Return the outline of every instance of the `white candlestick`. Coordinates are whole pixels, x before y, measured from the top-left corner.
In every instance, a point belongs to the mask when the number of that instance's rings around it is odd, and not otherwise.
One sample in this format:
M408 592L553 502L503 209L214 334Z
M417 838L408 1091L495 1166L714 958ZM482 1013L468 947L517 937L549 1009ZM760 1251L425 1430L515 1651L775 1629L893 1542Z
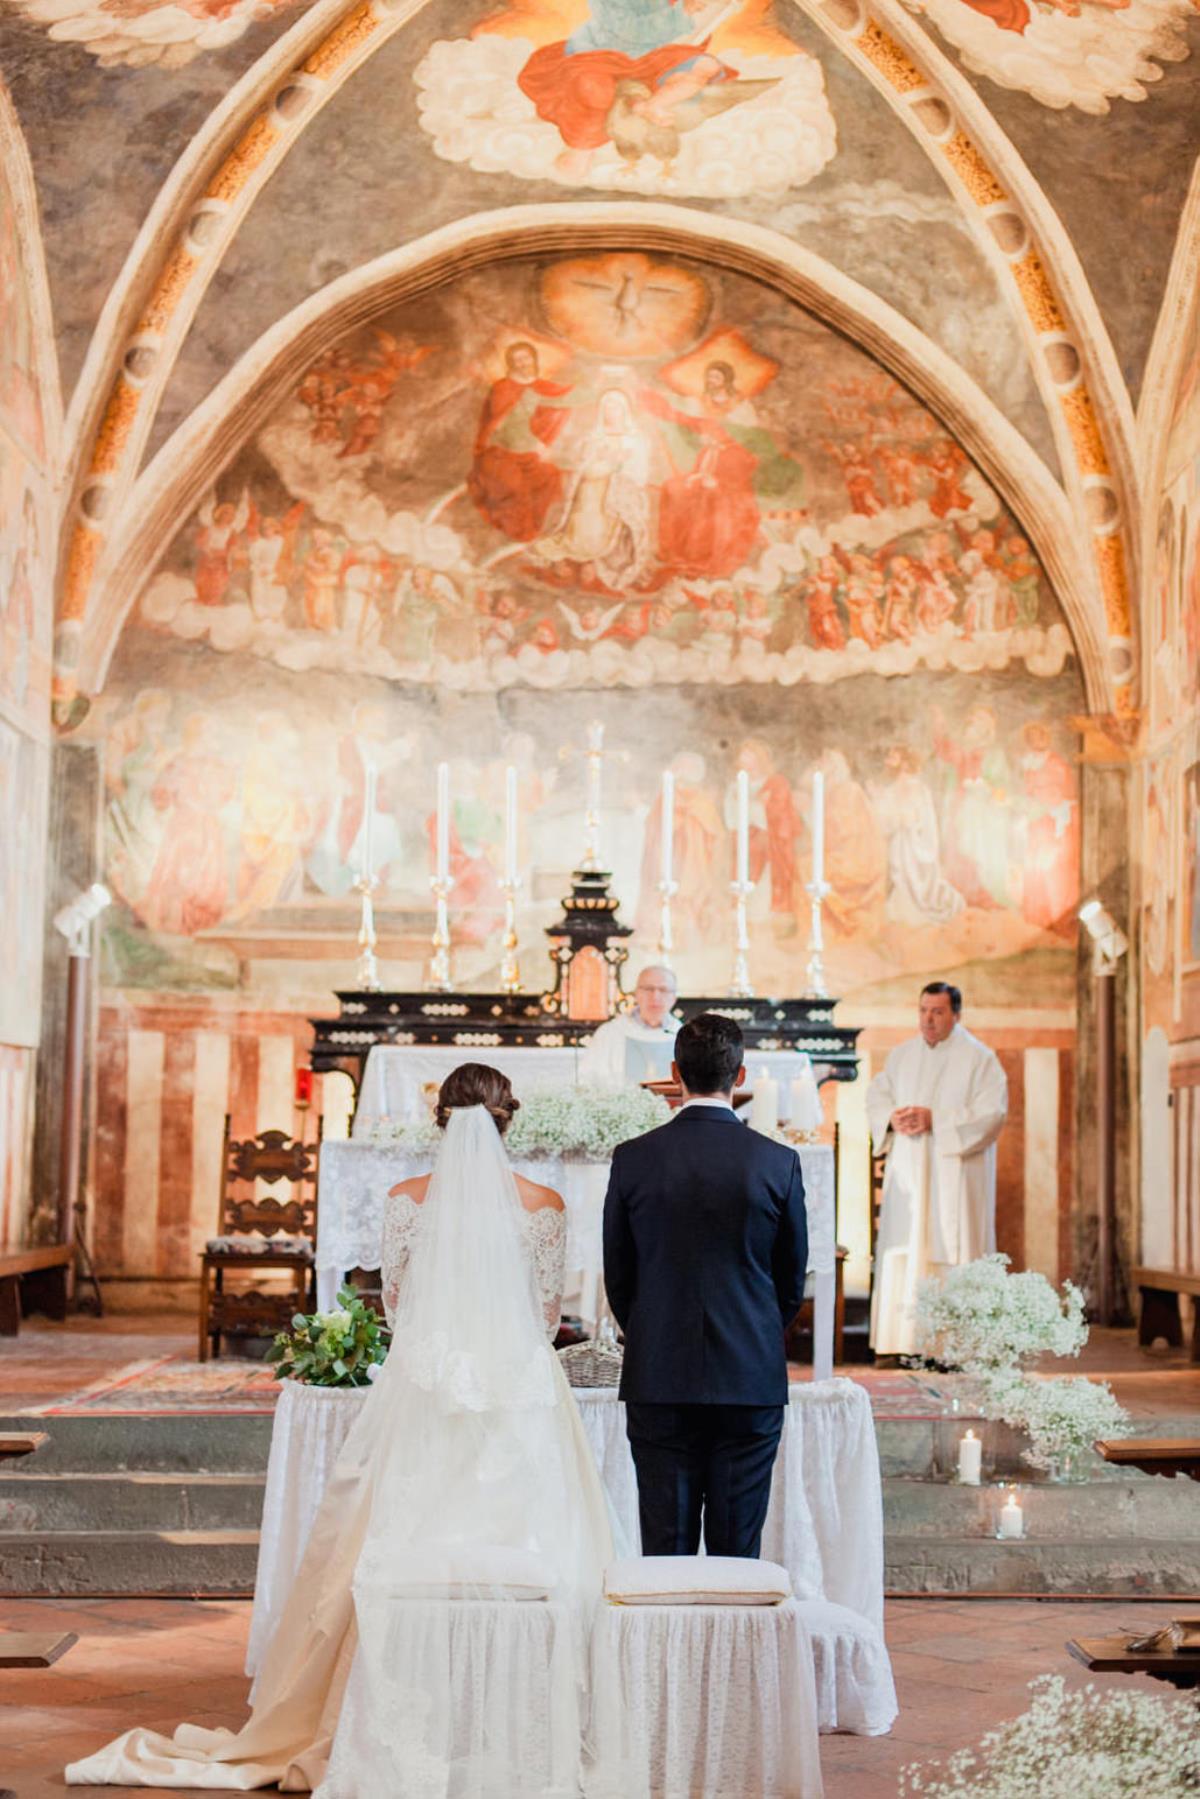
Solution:
M982 1444L972 1430L968 1430L964 1438L960 1439L958 1463L958 1478L961 1484L979 1485L981 1478Z
M824 881L824 826L825 822L824 799L824 774L818 769L813 775L812 812L812 880L814 884Z
M661 868L660 879L664 884L673 881L673 847L675 792L675 778L672 771L667 770L662 774L661 815Z
M779 1115L779 1083L769 1075L767 1068L763 1066L759 1069L754 1081L751 1121L754 1128L767 1132L773 1131L778 1127Z
M738 770L736 787L737 793L737 882L745 886L749 880L749 775L747 769Z
M373 841L377 800L377 769L373 761L367 760L365 766L365 783L361 878L369 886L374 882L373 851Z
M437 767L436 834L436 879L444 884L449 878L449 768L447 762L440 762Z
M517 772L514 766L506 767L506 818L505 841L505 883L513 886L517 880Z
M1019 1539L1024 1537L1025 1531L1023 1510L1015 1493L1009 1497L1001 1509L999 1521L999 1537L1006 1539Z

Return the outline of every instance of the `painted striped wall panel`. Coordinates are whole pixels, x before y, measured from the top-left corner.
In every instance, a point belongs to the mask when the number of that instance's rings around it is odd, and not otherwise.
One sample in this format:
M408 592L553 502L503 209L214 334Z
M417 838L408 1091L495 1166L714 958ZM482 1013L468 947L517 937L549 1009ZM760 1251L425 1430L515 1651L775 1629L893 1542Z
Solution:
M1172 1267L1190 1273L1200 1272L1200 1069L1193 1063L1171 1071L1171 1109L1173 1130Z
M27 1047L0 1045L0 1247L17 1247L24 1242L27 1221L36 1051Z
M97 1062L97 1115L91 1175L91 1234L99 1274L176 1279L194 1277L198 1252L218 1226L224 1118L230 1113L235 1135L248 1136L272 1127L296 1134L303 1123L293 1104L295 1068L307 1061L312 1034L306 1020L289 1013L222 1011L210 1004L152 1000L140 1005L103 1006Z

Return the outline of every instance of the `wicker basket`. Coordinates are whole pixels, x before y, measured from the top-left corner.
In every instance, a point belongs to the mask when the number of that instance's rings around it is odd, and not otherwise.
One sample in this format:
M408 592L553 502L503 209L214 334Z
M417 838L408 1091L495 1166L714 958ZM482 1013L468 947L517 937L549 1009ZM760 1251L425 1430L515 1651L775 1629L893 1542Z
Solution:
M578 1388L611 1388L619 1385L624 1353L615 1342L596 1337L585 1342L572 1345L558 1352L561 1365L570 1386Z

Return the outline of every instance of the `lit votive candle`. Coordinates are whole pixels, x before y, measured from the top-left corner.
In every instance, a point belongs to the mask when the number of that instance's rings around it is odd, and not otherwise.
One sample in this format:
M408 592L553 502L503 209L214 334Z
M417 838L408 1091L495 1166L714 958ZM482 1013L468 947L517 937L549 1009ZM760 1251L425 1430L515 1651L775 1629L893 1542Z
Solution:
M960 1440L958 1462L958 1478L960 1483L975 1486L981 1483L982 1443L972 1430L968 1430L965 1436Z
M1025 1524L1023 1511L1017 1493L1012 1491L1000 1511L998 1531L999 1538L1014 1540L1023 1538L1025 1533Z

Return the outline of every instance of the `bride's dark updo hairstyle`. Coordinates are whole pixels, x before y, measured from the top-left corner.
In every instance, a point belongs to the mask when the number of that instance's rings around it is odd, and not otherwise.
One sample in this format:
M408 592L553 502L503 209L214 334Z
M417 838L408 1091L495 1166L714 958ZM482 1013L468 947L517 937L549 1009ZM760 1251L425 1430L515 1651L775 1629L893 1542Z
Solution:
M447 1077L440 1088L435 1113L437 1127L445 1130L451 1111L476 1106L487 1108L501 1136L505 1133L520 1103L513 1093L510 1078L489 1065L467 1062L454 1069Z

